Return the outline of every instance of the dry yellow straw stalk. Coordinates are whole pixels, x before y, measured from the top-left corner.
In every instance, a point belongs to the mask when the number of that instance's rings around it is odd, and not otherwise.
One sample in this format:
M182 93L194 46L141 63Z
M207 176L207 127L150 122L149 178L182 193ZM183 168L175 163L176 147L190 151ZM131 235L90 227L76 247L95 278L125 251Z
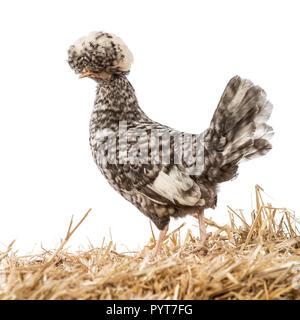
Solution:
M0 299L300 299L300 237L298 228L299 224L293 212L284 208L276 208L264 203L261 188L256 185L256 210L251 213L251 222L247 222L242 212L228 207L230 225L221 226L206 218L206 224L215 229L209 241L207 255L199 252L182 255L182 251L192 252L199 240L188 230L184 237L180 237L181 227L169 234L165 241L161 256L153 258L151 253L155 243L154 235L150 232L150 243L137 253L117 253L113 242L98 248L91 247L90 250L71 253L64 249L64 245L88 213L72 231L70 225L65 239L54 253L46 251L41 254L19 257L12 251L13 243L4 252L0 252Z

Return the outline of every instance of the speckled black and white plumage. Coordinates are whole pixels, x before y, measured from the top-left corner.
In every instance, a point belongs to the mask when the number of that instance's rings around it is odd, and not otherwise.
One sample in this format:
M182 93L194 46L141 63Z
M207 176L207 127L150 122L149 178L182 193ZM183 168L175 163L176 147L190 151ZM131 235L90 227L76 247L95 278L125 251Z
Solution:
M81 73L85 67L88 67L90 71L97 72L106 71L107 73L120 74L126 74L130 69L131 63L134 61L131 53L127 47L119 37L105 32L91 32L88 36L79 38L73 45L71 45L68 51L68 61L71 68L77 73Z
M135 206L155 223L157 227L161 230L169 223L170 217L180 217L190 214L198 213L201 208L215 208L217 201L217 188L220 183L234 178L237 174L238 166L241 161L265 154L271 149L269 140L273 133L272 128L266 124L272 110L272 104L266 100L265 92L259 87L254 85L249 81L236 76L229 81L213 116L209 127L201 134L204 139L204 152L198 155L203 162L203 170L199 175L187 174L185 161L180 164L175 164L176 150L172 138L170 150L170 163L166 164L161 162L155 164L147 163L119 163L119 155L122 151L117 149L116 156L116 163L107 160L100 151L102 145L110 140L103 132L119 133L120 127L120 121L126 121L128 129L143 129L148 135L139 137L140 141L151 151L151 144L158 142L150 139L150 131L154 129L167 133L174 137L183 133L153 121L146 116L139 106L134 89L125 75L129 72L132 61L132 56L126 45L119 38L114 35L102 32L95 32L81 39L69 48L69 64L76 73L80 73L85 69L97 73L106 72L110 77L93 79L97 82L96 98L90 122L90 145L95 162L112 187ZM129 143L127 152L135 145ZM160 149L163 142L159 139ZM200 136L195 134L193 140Z

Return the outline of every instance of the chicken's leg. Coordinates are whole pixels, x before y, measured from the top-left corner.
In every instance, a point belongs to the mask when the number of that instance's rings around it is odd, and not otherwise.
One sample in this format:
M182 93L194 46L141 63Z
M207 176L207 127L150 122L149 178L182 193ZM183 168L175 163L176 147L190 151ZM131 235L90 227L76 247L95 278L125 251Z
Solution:
M160 231L159 237L157 241L154 253L154 256L156 256L159 252L161 248L166 234L168 230L169 224L167 224L164 229Z
M206 248L207 240L211 233L207 233L205 224L204 213L204 209L200 209L200 212L198 213L198 217L200 236L200 245L196 247L196 248L192 250L193 253L196 252L203 250L207 251Z
M200 245L204 245L208 235L207 235L205 223L204 214L204 209L201 209L199 213L198 214L199 229L200 233Z
M201 251L207 252L207 247L206 249L207 241L208 237L212 234L211 233L207 233L205 225L204 214L204 209L201 209L199 213L198 212L198 217L200 236L200 243L197 247L192 250L188 251L189 250L183 250L179 253L184 256L189 254L191 253L195 253Z

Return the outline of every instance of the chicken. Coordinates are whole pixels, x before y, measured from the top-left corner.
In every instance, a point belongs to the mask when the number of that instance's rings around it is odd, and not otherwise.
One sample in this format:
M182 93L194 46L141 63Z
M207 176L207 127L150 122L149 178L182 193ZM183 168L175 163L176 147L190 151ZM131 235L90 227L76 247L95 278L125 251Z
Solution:
M273 134L273 128L266 124L272 111L272 104L267 100L264 90L250 81L236 76L230 80L225 89L208 128L200 134L189 134L181 132L152 120L140 109L134 90L127 77L133 60L131 52L121 39L113 34L102 32L93 32L72 44L68 51L68 62L71 68L82 77L89 77L97 83L96 96L90 122L90 144L93 157L98 167L113 188L136 207L146 216L150 218L160 231L154 254L159 252L171 218L183 217L192 214L199 214L200 248L205 244L207 236L204 220L204 209L216 207L217 200L218 185L237 176L238 168L241 161L251 159L257 156L265 155L272 147L269 141Z

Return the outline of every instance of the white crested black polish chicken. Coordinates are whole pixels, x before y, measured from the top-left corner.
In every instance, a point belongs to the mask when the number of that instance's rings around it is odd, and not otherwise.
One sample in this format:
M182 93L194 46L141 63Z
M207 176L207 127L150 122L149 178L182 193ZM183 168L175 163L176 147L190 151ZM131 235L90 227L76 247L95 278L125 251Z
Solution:
M273 129L266 123L272 111L272 104L267 100L264 90L250 81L236 76L230 80L225 89L208 128L200 134L188 135L151 120L140 108L133 88L127 78L133 58L130 51L120 38L112 34L103 32L93 32L72 44L68 51L68 62L71 68L82 77L88 77L96 81L97 86L95 102L90 122L90 145L95 162L112 187L154 222L160 231L154 254L159 252L171 218L182 217L189 214L198 214L201 243L199 249L205 244L207 236L204 220L204 208L215 208L217 201L217 190L220 183L233 179L237 174L239 163L243 160L266 154L272 147L268 140L273 136Z

